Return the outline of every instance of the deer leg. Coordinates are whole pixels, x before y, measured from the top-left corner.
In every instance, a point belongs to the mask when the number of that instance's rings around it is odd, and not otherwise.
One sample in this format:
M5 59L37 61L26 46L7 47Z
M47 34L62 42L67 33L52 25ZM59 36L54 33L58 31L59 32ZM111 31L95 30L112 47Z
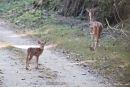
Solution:
M33 56L30 56L28 60L29 60L28 64L29 62L30 64L30 60L31 60Z
M28 70L29 63L29 59L27 55L26 62L26 70Z
M97 48L98 44L98 38L95 38L95 43L94 50Z
M94 38L92 34L91 35L91 40L92 42L91 47L95 46L94 45Z
M40 56L36 57L36 67L34 68L38 69L38 61L39 57Z
M28 70L29 65L30 61L32 58L32 56L27 56L26 61L26 70Z

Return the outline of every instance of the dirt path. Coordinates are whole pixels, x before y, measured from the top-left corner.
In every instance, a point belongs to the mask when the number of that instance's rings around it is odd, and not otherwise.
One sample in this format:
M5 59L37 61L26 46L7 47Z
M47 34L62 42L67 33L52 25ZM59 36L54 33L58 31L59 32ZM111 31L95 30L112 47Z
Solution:
M25 61L26 57L21 63L20 58L21 56L19 56L21 51L18 51L17 54L12 52L11 52L5 48L1 48L0 46L0 87L110 87L110 86L103 84L100 83L102 82L101 78L94 77L94 76L90 74L87 70L84 70L80 67L76 65L75 64L74 62L70 61L67 60L66 57L60 56L57 55L52 53L51 50L48 49L52 47L51 45L47 45L49 46L45 46L45 50L41 56L40 55L39 64L39 68L38 70L34 68L35 66L35 58L32 59L29 69L31 70L26 70L25 67ZM22 50L22 57L25 57L25 53L27 48L30 47L37 45L37 41L34 41L26 36L25 34L18 34L12 31L9 27L4 27L8 25L2 20L0 20L0 41L7 42L11 44L17 48L19 48Z

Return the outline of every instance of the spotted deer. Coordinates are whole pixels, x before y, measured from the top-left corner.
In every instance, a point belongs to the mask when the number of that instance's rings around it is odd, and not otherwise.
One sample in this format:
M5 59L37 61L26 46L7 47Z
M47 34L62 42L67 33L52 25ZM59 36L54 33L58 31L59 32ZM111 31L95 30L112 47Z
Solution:
M39 41L38 42L40 45L40 47L34 48L31 47L27 49L27 53L26 64L26 70L28 70L30 60L31 60L34 55L36 58L36 67L34 68L38 69L38 61L39 57L42 53L44 51L44 47L46 43L47 42L43 42Z
M101 33L103 29L102 23L97 21L94 21L94 13L96 9L90 9L86 8L86 10L89 14L90 20L90 33L92 41L91 49L95 50L96 49L98 45L98 41L100 37Z

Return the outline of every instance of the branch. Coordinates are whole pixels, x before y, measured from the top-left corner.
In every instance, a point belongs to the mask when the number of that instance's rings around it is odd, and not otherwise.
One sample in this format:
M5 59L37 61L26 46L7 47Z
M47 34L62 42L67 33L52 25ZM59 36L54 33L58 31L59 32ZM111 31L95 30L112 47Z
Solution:
M122 19L121 19L117 10L116 4L115 0L114 0L114 4L116 11L118 17L122 22Z
M119 31L123 34L128 37L129 36L125 33L129 33L129 31L127 31L120 29L115 28L110 26L109 22L108 22L107 18L105 18L109 28L114 30Z

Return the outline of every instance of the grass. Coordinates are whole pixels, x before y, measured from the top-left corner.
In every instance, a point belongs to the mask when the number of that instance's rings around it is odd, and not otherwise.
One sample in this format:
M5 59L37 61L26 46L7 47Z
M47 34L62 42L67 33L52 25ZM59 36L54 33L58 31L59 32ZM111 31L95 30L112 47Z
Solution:
M8 47L11 48L12 47L11 44L3 41L0 41L0 48Z
M25 52L22 52L24 51L11 45L10 43L6 42L0 41L0 49L4 49L10 53L13 57L14 58L10 57L11 58L13 59L18 58L23 66L24 64L25 66L25 60L26 56ZM15 64L17 64L16 61Z
M53 14L50 16L42 16L40 10L32 11L34 10L30 10L26 12L21 13L23 14L17 17L12 17L9 15L6 16L6 18L16 24L16 23L18 24L14 26L18 29L23 29L30 35L36 36L37 37L43 40L46 40L54 44L57 44L58 49L62 49L66 52L70 54L73 53L73 54L69 56L73 59L80 59L80 60L84 61L93 60L97 60L94 62L92 62L90 67L95 69L99 69L100 70L99 73L103 74L103 75L117 79L121 82L130 82L129 75L130 77L130 51L126 51L124 44L124 43L119 40L115 39L111 39L101 38L99 42L100 46L96 51L92 52L89 48L91 42L90 38L86 36L84 31L83 31L77 26L73 26L73 28L70 27L70 25L63 21L62 25L59 20L60 19L55 18ZM19 14L20 13L22 9L19 7L17 7L18 5L21 6L25 4L26 3L20 2L17 4L13 3L16 8L15 8L11 5L10 4L7 8L6 6L9 4L4 4L5 8L0 7L2 8L0 9L6 9L6 12L9 14L13 14L12 11L13 9L17 9L18 13L16 14ZM25 2L28 3L33 2L31 1L33 0L29 0L29 2ZM0 6L4 6L1 4L0 2ZM123 78L122 75L119 74L123 74Z

